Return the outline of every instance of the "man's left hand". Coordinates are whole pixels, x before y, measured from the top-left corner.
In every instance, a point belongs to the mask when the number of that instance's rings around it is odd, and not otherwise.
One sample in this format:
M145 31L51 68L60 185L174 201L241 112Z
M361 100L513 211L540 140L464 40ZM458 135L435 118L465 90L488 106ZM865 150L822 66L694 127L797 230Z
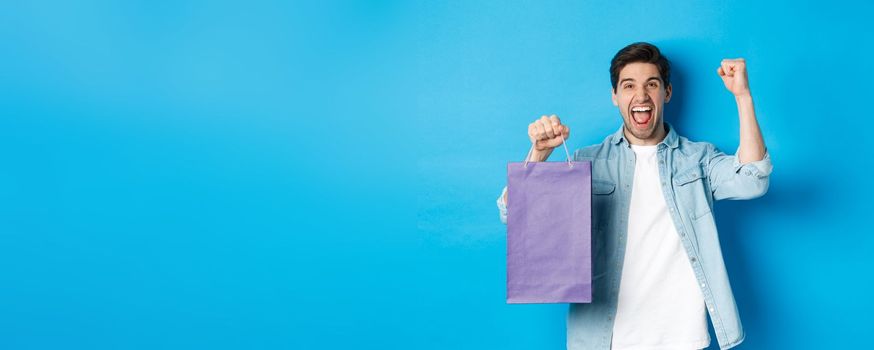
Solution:
M723 81L726 87L733 95L737 97L749 95L750 93L745 61L742 57L737 59L726 59L722 60L721 65L718 69L717 72Z

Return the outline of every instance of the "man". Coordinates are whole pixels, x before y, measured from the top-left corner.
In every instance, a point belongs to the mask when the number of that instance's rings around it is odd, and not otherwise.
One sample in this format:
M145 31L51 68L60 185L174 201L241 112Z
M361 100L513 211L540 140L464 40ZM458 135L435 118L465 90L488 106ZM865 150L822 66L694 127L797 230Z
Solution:
M620 50L611 61L612 100L623 119L622 127L599 144L576 150L574 160L592 162L592 231L593 301L589 304L570 304L567 322L567 349L702 349L710 345L707 323L708 312L721 349L729 349L743 341L744 335L722 256L712 210L714 200L756 198L766 193L772 168L756 118L744 59L725 59L716 72L736 99L740 126L740 145L735 156L726 155L709 143L692 141L680 136L663 118L664 105L672 96L669 62L654 45L646 43L634 43ZM532 143L530 161L545 161L555 147L568 137L570 130L556 115L542 117L529 125L528 136ZM497 202L502 220L506 224L506 191L506 187Z

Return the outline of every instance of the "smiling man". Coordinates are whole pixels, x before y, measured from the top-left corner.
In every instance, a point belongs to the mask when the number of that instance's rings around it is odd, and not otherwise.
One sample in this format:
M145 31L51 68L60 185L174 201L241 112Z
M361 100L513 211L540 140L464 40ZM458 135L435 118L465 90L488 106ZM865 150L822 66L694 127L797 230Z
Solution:
M593 301L589 304L570 304L567 322L567 349L699 349L708 347L711 341L707 325L708 314L721 349L729 349L743 341L744 334L723 260L712 209L714 200L757 198L767 191L772 168L756 118L744 59L724 59L716 71L727 89L734 96L739 113L740 143L736 155L726 155L710 143L689 141L664 120L664 105L671 99L670 63L657 47L647 43L634 43L620 50L611 61L612 102L619 110L624 124L601 143L577 150L573 160L592 162L592 251ZM528 126L528 136L533 145L529 161L544 161L569 135L570 130L556 115L540 117ZM502 222L507 223L506 188L497 200Z

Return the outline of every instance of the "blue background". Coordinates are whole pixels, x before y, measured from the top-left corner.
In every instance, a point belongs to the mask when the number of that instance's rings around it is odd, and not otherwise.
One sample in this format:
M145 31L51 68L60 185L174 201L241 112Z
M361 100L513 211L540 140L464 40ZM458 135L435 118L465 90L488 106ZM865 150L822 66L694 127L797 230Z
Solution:
M494 201L504 183L506 161L519 161L527 150L526 124L542 114L558 114L571 128L570 146L576 148L600 141L619 127L619 115L609 98L609 60L618 49L634 41L655 42L674 63L674 96L665 116L685 137L712 142L731 154L739 144L735 103L715 73L721 58L746 57L760 124L775 165L769 194L754 201L717 203L717 219L725 257L747 336L741 348L846 348L867 345L872 329L872 253L870 159L872 89L870 3L723 1L570 2L566 1L478 2L254 2L87 1L47 3L33 1L0 4L0 349L248 349L252 348L563 349L566 305L505 305L505 228L499 221Z

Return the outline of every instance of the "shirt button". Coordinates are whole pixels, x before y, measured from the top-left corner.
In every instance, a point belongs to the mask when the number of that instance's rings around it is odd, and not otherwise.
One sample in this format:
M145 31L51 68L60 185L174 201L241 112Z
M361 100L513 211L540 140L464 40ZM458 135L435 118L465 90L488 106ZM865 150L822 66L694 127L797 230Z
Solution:
M701 287L706 287L706 284L705 283L701 283Z
M709 309L710 312L714 312L714 308L712 307L710 308Z
M691 257L691 259L690 259L693 263L696 262L697 259L695 257Z

